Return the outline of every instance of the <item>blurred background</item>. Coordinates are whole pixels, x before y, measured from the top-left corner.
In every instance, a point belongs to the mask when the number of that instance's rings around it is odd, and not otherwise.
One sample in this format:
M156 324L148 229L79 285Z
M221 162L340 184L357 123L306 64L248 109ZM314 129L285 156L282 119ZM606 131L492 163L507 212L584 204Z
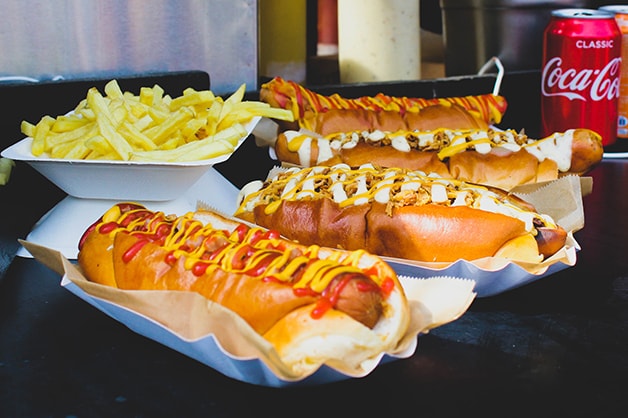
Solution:
M413 36L398 53L419 56L418 74L413 72L414 78L427 79L475 74L494 56L499 58L507 72L540 70L542 57L542 35L553 10L564 8L597 8L610 2L594 0L420 0L417 5L414 0L391 1L377 0L359 2L354 0L317 0L318 40L317 54L309 53L308 82L315 84L330 82L343 82L348 76L343 73L343 35L347 30L362 31L363 46L377 40L378 33L374 29L378 22L377 17L388 14L395 19L388 29L386 47L381 49L383 54L398 39L400 22L409 14L416 18L417 26ZM378 16L360 26L353 24L357 16L370 15ZM383 81L380 77L363 77L363 81ZM354 12L334 15L335 11L342 11L348 8ZM336 43L335 50L328 45Z
M596 8L605 2L590 0L303 0L152 0L149 6L143 0L19 0L4 1L0 22L0 80L13 83L97 77L113 77L154 72L200 70L210 74L212 88L219 94L233 91L243 82L249 90L255 90L261 81L277 75L312 85L373 81L426 79L475 73L492 55L499 56L507 71L536 70L540 65L542 31L548 21L552 9L570 7Z

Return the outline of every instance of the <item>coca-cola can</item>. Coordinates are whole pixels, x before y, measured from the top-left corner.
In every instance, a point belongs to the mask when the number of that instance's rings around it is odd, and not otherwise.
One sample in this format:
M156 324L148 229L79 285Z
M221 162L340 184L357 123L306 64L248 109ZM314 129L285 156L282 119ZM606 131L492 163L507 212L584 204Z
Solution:
M552 11L550 21L544 32L541 96L541 135L545 137L554 133L576 128L587 128L595 131L601 135L604 147L616 143L617 135L618 101L620 84L621 54L621 32L612 13L600 10L584 9L560 9Z

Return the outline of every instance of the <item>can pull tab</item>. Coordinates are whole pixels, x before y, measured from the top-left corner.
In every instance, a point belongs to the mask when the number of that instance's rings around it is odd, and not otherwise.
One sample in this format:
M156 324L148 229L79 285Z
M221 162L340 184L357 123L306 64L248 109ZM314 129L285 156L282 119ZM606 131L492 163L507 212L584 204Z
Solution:
M495 95L499 95L499 92L503 78L504 72L504 68L502 63L498 57L493 56L482 66L478 72L478 75L483 75L487 73L490 68L494 65L497 69L497 75L492 94Z
M585 17L589 17L594 16L594 12L593 14L590 10L582 9L583 10L578 10L573 13L572 16L573 17L580 17L584 16Z

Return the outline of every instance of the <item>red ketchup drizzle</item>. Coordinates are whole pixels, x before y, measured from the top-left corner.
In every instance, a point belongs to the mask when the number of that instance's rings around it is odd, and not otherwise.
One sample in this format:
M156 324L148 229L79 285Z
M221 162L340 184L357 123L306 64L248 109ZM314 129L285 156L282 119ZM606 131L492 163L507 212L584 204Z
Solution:
M394 289L395 285L394 281L389 277L388 277L383 280L383 281L380 287L384 295L387 296L391 294Z
M265 235L267 239L276 239L280 238L280 233L276 230L268 230Z
M213 252L210 255L208 259L210 260L214 260L220 256L223 251L228 245L229 244L224 244Z
M371 281L358 281L356 285L357 289L362 292L366 292L378 290L380 288L375 282Z
M102 234L107 234L119 227L118 223L114 222L107 222L109 223L102 224L99 229L99 232Z
M194 236L201 228L201 226L200 225L196 225L191 228L188 228L188 232L185 234L188 236Z
M119 226L116 222L111 222L106 224L100 225L104 218L101 217L91 225L87 229L83 234L80 239L78 245L79 250L81 250L87 237L98 228L99 233L107 234ZM118 203L117 205L120 210L121 214L128 212L135 209L142 208L138 205L133 203Z
M95 225L92 225L85 231L79 240L78 245L78 249L81 250L82 250L83 247L88 235L90 235L95 229Z
M238 238L238 242L242 242L244 240L249 229L249 227L244 224L239 224L234 231L235 232L237 233Z
M177 258L175 257L173 252L171 250L165 257L165 261L168 265L173 266L176 262Z
M379 274L379 272L375 265L364 271L364 273L369 276L378 276Z
M340 293L350 280L356 276L353 274L346 274L337 282L336 286L331 289L329 287L324 290L311 313L311 317L315 319L319 319L329 310L335 305L338 300Z
M162 224L160 225L159 225L156 232L155 231L155 236L160 240L165 237L169 235L171 230L171 226L167 224Z
M303 288L294 288L293 290L294 294L300 297L309 296L316 296L319 294L313 290L309 287L305 287Z
M267 269L270 263L281 254L278 253L269 253L262 258L258 263L243 273L255 277L262 275Z
M263 232L260 230L255 230L249 239L249 241L251 244L255 244L261 240L263 236Z
M209 264L204 262L196 262L192 268L192 273L196 276L202 276L206 271L209 266Z
M295 98L298 106L299 112L299 119L301 119L304 117L304 113L303 98L299 86L295 83L293 83L293 87L295 91Z
M145 218L152 214L151 213L146 211L138 211L125 216L123 220L122 218L122 222L120 222L120 226L125 228L131 223L140 218Z
M135 209L139 209L143 207L142 206L134 203L118 203L117 205L121 212L121 213L125 213Z
M150 241L143 239L141 239L136 242L128 249L124 253L122 257L123 261L127 263L132 260L133 257L140 251L142 247Z
M280 92L276 92L275 97L280 107L285 109L287 108L286 106L288 99L288 97L282 93Z
M255 244L264 239L267 240L276 239L280 237L280 235L278 231L274 230L268 230L264 232L262 230L258 230L253 233L253 234L249 241L250 241L251 244ZM268 245L271 246L273 245Z
M240 270L244 268L246 264L246 260L254 253L255 249L249 245L244 245L236 251L231 260L233 268L237 270Z

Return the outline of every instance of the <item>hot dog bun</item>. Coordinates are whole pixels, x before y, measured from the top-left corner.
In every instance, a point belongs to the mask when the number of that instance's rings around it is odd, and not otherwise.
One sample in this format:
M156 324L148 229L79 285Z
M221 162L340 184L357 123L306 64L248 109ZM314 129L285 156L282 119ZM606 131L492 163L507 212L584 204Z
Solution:
M382 167L396 167L422 171L476 183L486 184L509 190L518 185L553 180L562 175L571 174L583 175L602 160L603 152L600 135L588 129L575 129L557 133L537 141L513 130L499 131L492 129L440 129L422 131L406 131L361 130L318 136L299 131L287 131L280 134L274 146L278 159L285 163L307 167L318 165L332 165L343 163L355 168L370 162Z
M437 104L428 106L414 112L402 112L390 110L375 111L364 109L331 109L323 113L317 113L308 118L304 118L299 121L299 127L322 135L326 135L341 132L372 130L391 131L408 130L427 131L440 128L445 126L454 129L487 129L488 125L484 120L475 117L469 112L459 105L448 103L444 104Z
M363 251L349 252L317 247L308 247L280 238L277 232L249 226L209 211L199 211L179 217L151 211L140 205L124 203L114 206L86 231L80 242L79 265L89 280L111 286L111 279L102 276L114 272L113 285L124 290L173 290L194 291L238 314L257 332L273 344L283 360L299 373L328 361L342 362L346 358L353 358L358 364L394 348L405 333L409 323L409 311L404 292L393 270L379 258Z
M483 121L487 124L499 124L507 108L507 102L503 96L491 94L457 97L419 98L391 96L379 93L372 97L366 96L355 98L346 98L336 94L329 96L319 94L302 86L295 82L277 77L262 85L260 91L260 99L274 107L292 110L296 123L289 125L284 125L284 129L294 129L298 127L298 121L313 118L318 114L339 109L363 109L371 111L393 111L401 114L417 112L426 107L433 105L444 105L455 104L464 108L476 118Z
M314 244L354 250L360 248L379 255L428 262L451 262L460 259L471 260L505 254L516 261L539 262L564 246L567 233L548 216L536 213L531 205L499 189L433 176L397 168L381 169L369 165L353 170L343 164L331 167L292 168L279 172L263 184L259 182L243 188L241 202L235 216L279 231L285 236L307 245ZM554 233L539 234L541 226ZM508 247L517 247L515 251L508 251ZM521 249L525 245L532 248ZM521 239L527 236L533 239Z

